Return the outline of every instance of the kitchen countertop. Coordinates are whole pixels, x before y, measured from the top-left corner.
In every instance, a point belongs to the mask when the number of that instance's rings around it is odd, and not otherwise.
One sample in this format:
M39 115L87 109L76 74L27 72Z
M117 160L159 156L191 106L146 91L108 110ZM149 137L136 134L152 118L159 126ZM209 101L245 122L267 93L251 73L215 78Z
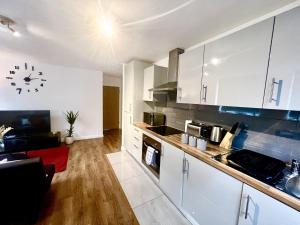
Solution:
M228 150L208 143L206 151L201 151L194 147L192 147L186 144L181 144L181 135L179 134L172 135L166 136L162 136L148 129L149 125L142 123L135 123L134 125L139 128L178 148L190 155L218 169L242 182L247 184L264 193L274 198L299 211L300 211L300 200L273 187L243 173L222 163L215 160L211 157L221 154L225 154L228 153Z

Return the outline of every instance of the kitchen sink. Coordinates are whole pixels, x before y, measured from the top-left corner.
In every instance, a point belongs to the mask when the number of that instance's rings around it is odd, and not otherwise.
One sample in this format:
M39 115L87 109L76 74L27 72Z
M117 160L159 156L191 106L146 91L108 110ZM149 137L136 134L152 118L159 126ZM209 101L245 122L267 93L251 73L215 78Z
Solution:
M300 198L300 176L298 175L293 177L292 177L287 180L285 187L287 192L299 198Z

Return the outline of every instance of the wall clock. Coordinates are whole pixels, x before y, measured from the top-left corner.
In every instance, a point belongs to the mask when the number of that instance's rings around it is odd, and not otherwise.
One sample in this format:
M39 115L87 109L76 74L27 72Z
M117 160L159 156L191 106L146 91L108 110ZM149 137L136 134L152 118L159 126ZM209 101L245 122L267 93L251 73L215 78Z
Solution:
M45 76L42 71L41 73L40 71L35 71L35 67L32 65L30 65L25 62L24 65L18 65L14 66L14 69L9 71L9 76L6 77L7 80L9 80L11 86L14 87L18 94L20 94L24 92L35 92L35 93L39 92L40 88L44 87L47 80L46 81Z

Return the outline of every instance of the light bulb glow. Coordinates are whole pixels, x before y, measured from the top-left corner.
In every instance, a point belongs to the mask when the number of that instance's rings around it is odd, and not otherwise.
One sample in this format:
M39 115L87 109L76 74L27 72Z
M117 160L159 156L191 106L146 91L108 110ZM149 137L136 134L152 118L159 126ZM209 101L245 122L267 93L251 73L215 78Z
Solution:
M106 19L102 22L101 26L102 32L105 36L110 37L113 35L113 30L114 32L113 25L113 24L111 20Z
M21 35L18 31L14 31L13 34L13 36L18 37L22 36Z
M212 58L211 60L211 64L216 65L220 64L221 62L222 61L218 58Z

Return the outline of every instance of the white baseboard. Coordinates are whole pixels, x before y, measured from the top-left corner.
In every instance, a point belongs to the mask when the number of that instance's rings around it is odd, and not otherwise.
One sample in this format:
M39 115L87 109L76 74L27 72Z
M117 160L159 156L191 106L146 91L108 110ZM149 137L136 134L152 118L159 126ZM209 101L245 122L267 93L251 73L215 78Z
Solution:
M73 138L76 140L81 140L92 139L99 138L103 138L103 135L89 135L87 136L80 136Z

